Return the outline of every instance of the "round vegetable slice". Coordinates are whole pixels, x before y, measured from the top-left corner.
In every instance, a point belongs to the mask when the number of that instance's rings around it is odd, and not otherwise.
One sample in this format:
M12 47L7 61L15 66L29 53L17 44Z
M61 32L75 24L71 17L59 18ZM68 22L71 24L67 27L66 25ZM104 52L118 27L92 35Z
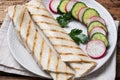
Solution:
M91 39L92 40L100 40L104 42L107 48L108 46L109 48L109 42L106 36L103 34L99 32L95 32L97 33L94 33Z
M53 13L57 14L58 12L57 13L57 8L60 2L60 0L51 0L49 4L49 8Z
M78 18L81 23L82 21L82 17L84 12L87 8L88 7L83 7L85 8L80 9L78 14Z
M83 8L83 7L87 7L86 6L84 3L80 2L76 2L73 7L71 11L73 18L78 19L78 14L79 10Z
M101 27L97 26L98 27L94 27L90 32L89 34L88 32L88 34L91 38L93 34L97 32L99 32L105 35L106 36L107 36L107 32Z
M92 21L88 27L87 31L88 31L89 34L90 32L93 28L97 26L101 27L107 32L108 32L107 27L104 25L99 21L93 21L93 23Z
M95 59L99 59L105 56L106 54L106 47L103 41L99 40L92 40L88 42L86 48L87 53L90 57Z
M104 19L98 16L94 16L90 18L89 18L86 24L87 24L88 27L90 23L94 21L99 21L103 24L106 25L106 23Z
M63 14L66 13L67 13L65 9L67 4L70 0L61 0L60 4L58 6L58 12Z
M99 14L96 10L92 8L88 8L85 12L84 10L84 13L82 17L82 21L85 25L87 23L88 19L94 16L99 16Z
M72 0L68 2L66 6L66 11L69 12L70 12L73 6L77 1L78 0Z

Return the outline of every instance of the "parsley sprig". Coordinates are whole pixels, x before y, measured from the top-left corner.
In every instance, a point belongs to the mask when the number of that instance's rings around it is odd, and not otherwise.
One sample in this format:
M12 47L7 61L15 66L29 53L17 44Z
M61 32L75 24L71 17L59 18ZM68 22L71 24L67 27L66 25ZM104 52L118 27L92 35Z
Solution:
M85 44L87 43L89 39L88 36L87 36L81 32L83 31L79 29L72 29L70 33L69 34L72 39L79 45L80 43Z
M71 13L68 13L64 14L56 18L58 22L61 26L63 28L68 27L68 23L70 22L72 17L71 18Z

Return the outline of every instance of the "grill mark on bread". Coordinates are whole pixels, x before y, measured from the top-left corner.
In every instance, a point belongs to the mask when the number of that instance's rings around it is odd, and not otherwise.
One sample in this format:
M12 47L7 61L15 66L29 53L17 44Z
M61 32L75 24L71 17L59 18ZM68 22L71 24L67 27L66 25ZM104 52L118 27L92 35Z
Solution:
M17 8L16 4L14 7L14 11L12 17L12 19L13 21L16 13L16 6Z
M55 30L51 30L49 31L57 32L65 34L68 34L66 32Z
M82 56L89 57L87 55L81 54L77 54L75 55Z
M50 48L48 60L47 69L48 71L50 64L51 61L51 57L52 53L51 55L52 51Z
M93 61L82 60L81 63L90 63L97 64Z
M20 26L19 25L20 29L19 28L18 32L19 33L21 40L22 38L21 34L22 26L24 19L26 11L26 10L25 8L21 19ZM17 6L16 5L16 7L17 7ZM15 14L14 15L15 17ZM14 20L14 17L13 18Z
M38 37L38 32L36 28L35 32L34 41L33 40L32 52L34 56L34 51L36 44L38 38L37 35Z
M65 74L70 75L74 75L74 73L62 72L56 72L48 70L48 72L54 73L57 74Z
M63 47L70 48L79 49L79 47L68 45L64 45L60 44L62 45L56 44L53 45L56 47ZM71 54L72 54L72 53L71 52Z
M37 7L33 7L39 10L48 11L46 8Z
M68 61L66 62L73 63L94 63L95 65L95 62L93 61L88 61L82 60L76 61L78 60L71 60L73 61Z
M69 41L74 41L72 40L67 38L59 37L53 37L49 36L48 38L51 39L59 39Z
M31 4L26 4L27 7L31 7L39 10L49 11L47 9L39 7L37 7Z
M19 33L20 33L22 29L22 25L25 19L24 19L26 11L27 12L25 8L23 12L23 13L20 24L20 28Z
M48 31L57 32L65 34L68 34L66 32L57 30L51 29L41 29L44 31Z
M78 67L74 67L76 68L72 68L76 71L80 70L80 68Z
M43 39L41 45L40 50L41 48L40 53L40 63L42 66L42 57L44 45L44 43Z
M49 29L41 28L43 31L47 31L47 30L55 32L59 32L61 33L68 34L66 32L58 30L53 29Z
M49 25L58 26L60 25L58 24L52 23L43 21L39 21L35 23L39 24L44 23Z
M70 60L66 62L68 63L81 63L83 61L79 60L74 60L70 61Z
M30 14L34 17L35 16L39 16L37 17L41 16L47 18L56 20L52 17L44 14Z
M68 56L69 55L74 55L79 56L83 56L87 57L87 55L81 54L77 54L67 53L59 52L60 55Z
M28 46L28 38L30 34L30 30L32 26L31 27L32 21L31 19L29 22L29 24L27 30L26 39L26 43Z
M57 58L57 62L56 69L56 73L58 71L59 63L59 58ZM58 74L56 74L56 80L58 80Z

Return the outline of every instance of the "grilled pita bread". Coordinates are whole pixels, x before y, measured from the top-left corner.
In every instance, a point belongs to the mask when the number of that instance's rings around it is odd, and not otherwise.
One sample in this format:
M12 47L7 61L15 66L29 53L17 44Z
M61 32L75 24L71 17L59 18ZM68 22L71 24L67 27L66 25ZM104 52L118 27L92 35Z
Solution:
M39 27L43 32L53 46L54 48L61 57L61 58L63 61L68 63L76 72L76 77L80 77L92 70L96 65L96 62L87 56L79 47L70 37L60 26L57 22L51 15L47 9L45 7L41 1L42 0L36 1L38 0L31 0L30 2L26 4L26 6L31 15L31 16L34 21Z
M51 49L46 43L41 36L38 31L35 27L35 25L32 20L25 6L16 5L18 6L12 6L8 8L8 13L13 22L15 26L15 29L19 35L21 39L25 44L24 46L29 48L30 51L32 56L33 56L35 60L43 70L47 71L52 77L55 80L67 80L73 77L74 75L74 71L65 64L60 58L55 55Z

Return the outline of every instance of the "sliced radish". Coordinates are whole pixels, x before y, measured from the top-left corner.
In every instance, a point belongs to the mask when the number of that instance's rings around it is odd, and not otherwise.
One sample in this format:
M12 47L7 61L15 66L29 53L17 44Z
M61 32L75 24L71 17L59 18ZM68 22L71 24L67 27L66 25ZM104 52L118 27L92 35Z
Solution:
M99 21L103 24L106 25L106 23L104 19L98 16L95 16L91 17L89 20L88 18L87 25L88 27L90 23L94 21Z
M98 27L94 27L90 32L90 33L87 34L91 37L94 33L99 32L105 35L106 36L107 36L107 32L101 27L97 26Z
M68 2L66 6L66 12L72 11L71 10L73 6L77 1L78 0L72 0Z
M88 42L86 48L87 53L90 57L95 59L99 59L105 56L106 54L106 47L103 41L99 40L92 40Z
M49 4L49 8L53 13L57 14L58 12L57 13L57 8L61 0L51 0Z
M84 12L87 8L88 7L83 7L85 8L80 9L78 14L78 18L81 23L82 21L82 17Z

